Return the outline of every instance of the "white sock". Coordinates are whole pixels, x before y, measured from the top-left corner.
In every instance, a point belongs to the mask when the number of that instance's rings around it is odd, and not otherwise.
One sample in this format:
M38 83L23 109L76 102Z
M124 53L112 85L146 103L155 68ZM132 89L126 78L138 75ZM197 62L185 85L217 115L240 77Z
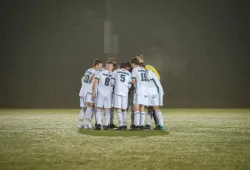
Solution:
M157 119L157 121L160 126L163 126L164 125L163 120L163 116L160 110L158 110L155 112Z
M140 124L140 112L136 111L138 112L134 112L134 120L135 126L139 126Z
M135 120L134 115L134 111L135 110L131 109L131 123L133 126L134 122L134 118Z
M123 126L123 118L121 110L117 110L117 117L119 124L119 126Z
M110 122L110 110L105 110L104 118L105 124L105 126L108 126Z
M127 125L127 112L125 110L123 113L122 111L123 122L123 126Z
M152 110L148 110L147 117L147 125L151 125L152 115L153 117L153 111Z
M100 124L101 126L102 122L102 110L97 110L96 113L96 120L97 124Z
M110 109L110 124L113 124L114 116L114 109L112 109L114 108Z
M140 115L140 126L144 126L145 118L145 112L141 112Z
M84 109L83 107L80 111L79 116L79 125L82 126L83 125L84 113Z
M91 121L93 110L93 108L89 108L89 106L86 110L85 121L86 119L86 125L90 127L91 125Z

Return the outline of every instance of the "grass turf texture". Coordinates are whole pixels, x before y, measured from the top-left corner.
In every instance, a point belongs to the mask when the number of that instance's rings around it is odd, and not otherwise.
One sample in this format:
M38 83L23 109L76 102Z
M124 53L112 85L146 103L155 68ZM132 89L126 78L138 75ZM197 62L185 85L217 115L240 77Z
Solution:
M151 131L149 132L134 132L128 131L124 132L110 131L89 131L77 129L78 110L6 110L2 109L0 112L0 169L76 169L142 169L217 169L250 169L250 110L187 110L177 109L163 110L165 123L169 133Z

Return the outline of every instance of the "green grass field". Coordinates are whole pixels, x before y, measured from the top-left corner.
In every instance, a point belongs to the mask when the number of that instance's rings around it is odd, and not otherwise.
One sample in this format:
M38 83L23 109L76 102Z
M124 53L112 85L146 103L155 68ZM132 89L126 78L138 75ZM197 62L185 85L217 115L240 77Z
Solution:
M175 109L163 110L165 123L168 129L168 133L151 131L149 132L132 132L128 131L124 132L110 131L79 131L77 128L78 110L6 110L2 109L0 112L0 170L9 169L79 169L84 170L91 169L107 169L111 170L124 169L137 169L141 170L166 169L213 169L217 170L226 169L250 169L250 110L203 110L199 109L195 110Z

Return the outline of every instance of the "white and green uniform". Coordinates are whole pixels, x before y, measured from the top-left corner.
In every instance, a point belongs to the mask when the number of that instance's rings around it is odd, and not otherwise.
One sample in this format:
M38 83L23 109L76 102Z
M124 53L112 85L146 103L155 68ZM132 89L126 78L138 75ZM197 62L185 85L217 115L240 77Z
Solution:
M136 83L134 85L135 88L134 99L133 103L139 105L143 105L148 106L148 97L147 99L148 93L148 89L147 89L149 81L148 80L147 74L147 70L142 67L137 66L139 67L134 67L132 71L132 79L135 79L136 81Z
M147 70L148 74L147 73L149 81L148 86L148 96L149 106L162 106L163 104L163 98L164 92L161 84L157 76L153 71L149 70Z
M124 110L127 109L128 105L128 93L129 89L131 86L131 73L125 69L118 69L113 72L112 80L112 84L113 84L115 88L114 89L114 106L115 108L124 109Z
M90 85L90 84L89 80L92 75L95 75L96 70L92 68L91 68L87 70L81 80L81 84L82 84L79 94L80 98L80 107L86 107L87 105L86 106L87 102L87 95L89 91Z
M97 97L96 106L100 108L108 108L106 109L113 107L111 106L112 102L112 97L113 87L111 83L112 76L112 72L105 69L106 70L100 71L98 72L95 78L96 79L100 80L99 81L97 89Z

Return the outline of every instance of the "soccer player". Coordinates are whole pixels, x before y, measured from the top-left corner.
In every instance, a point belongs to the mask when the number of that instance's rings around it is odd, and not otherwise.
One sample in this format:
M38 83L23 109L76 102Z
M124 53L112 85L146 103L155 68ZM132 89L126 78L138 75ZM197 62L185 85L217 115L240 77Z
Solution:
M101 130L102 118L102 110L104 107L104 112L105 112L104 116L104 120L105 124L103 128L105 130L109 130L110 114L110 110L112 107L112 99L113 87L111 83L112 75L112 70L114 66L114 63L112 62L108 62L106 65L106 69L98 73L98 75L96 75L95 80L93 87L93 97L97 97L96 104L96 117L97 125L96 130Z
M162 106L163 104L163 98L164 92L161 84L157 76L153 71L149 70L147 70L148 74L147 73L149 81L148 86L148 95L149 107L150 105L153 109L156 115L157 121L159 126L154 129L160 129L164 131L166 130L163 123L163 116L159 108L159 106Z
M144 106L146 106L148 105L147 92L148 81L147 74L147 70L144 68L140 66L139 60L136 57L132 59L131 62L133 68L132 73L132 84L133 84L135 88L134 99L133 104L134 102L134 121L136 128L135 130L142 130L144 126L145 117Z
M146 127L145 125L145 129L151 130L149 129L151 129L151 125L150 127L152 117L153 117L155 122L155 126L158 127L156 115L152 107L150 106L149 108L148 106L147 122ZM144 67L148 70L150 70L154 72L157 76L160 81L160 76L156 69L151 65L147 65ZM137 56L137 59L138 57L140 63L144 65L144 58L142 52L140 56Z
M118 127L116 126L115 126L113 122L114 120L114 110L113 106L114 94L112 94L112 108L110 110L110 123L109 127L112 129L114 129ZM112 70L113 71L117 70L119 68L119 64L118 66L117 62L115 58L109 58L108 62L113 62L114 64L114 66Z
M131 73L127 70L126 69L126 63L121 63L120 65L120 69L115 70L113 73L112 79L112 83L114 86L114 108L116 109L117 113L117 117L119 122L119 126L118 130L123 130L127 129L127 124L126 126L127 120L127 115L128 99L128 95L129 89L131 86Z
M88 120L89 120L89 115L91 119L94 106L94 101L92 97L92 86L94 81L93 80L97 70L101 68L102 68L102 61L101 61L97 59L94 61L93 68L88 69L81 80L82 86L79 94L80 98L80 107L81 107L79 119L79 128L82 129L83 127L84 111L84 107L88 106L87 107L86 112L86 117L85 115L86 121L86 128L91 128L91 125Z

